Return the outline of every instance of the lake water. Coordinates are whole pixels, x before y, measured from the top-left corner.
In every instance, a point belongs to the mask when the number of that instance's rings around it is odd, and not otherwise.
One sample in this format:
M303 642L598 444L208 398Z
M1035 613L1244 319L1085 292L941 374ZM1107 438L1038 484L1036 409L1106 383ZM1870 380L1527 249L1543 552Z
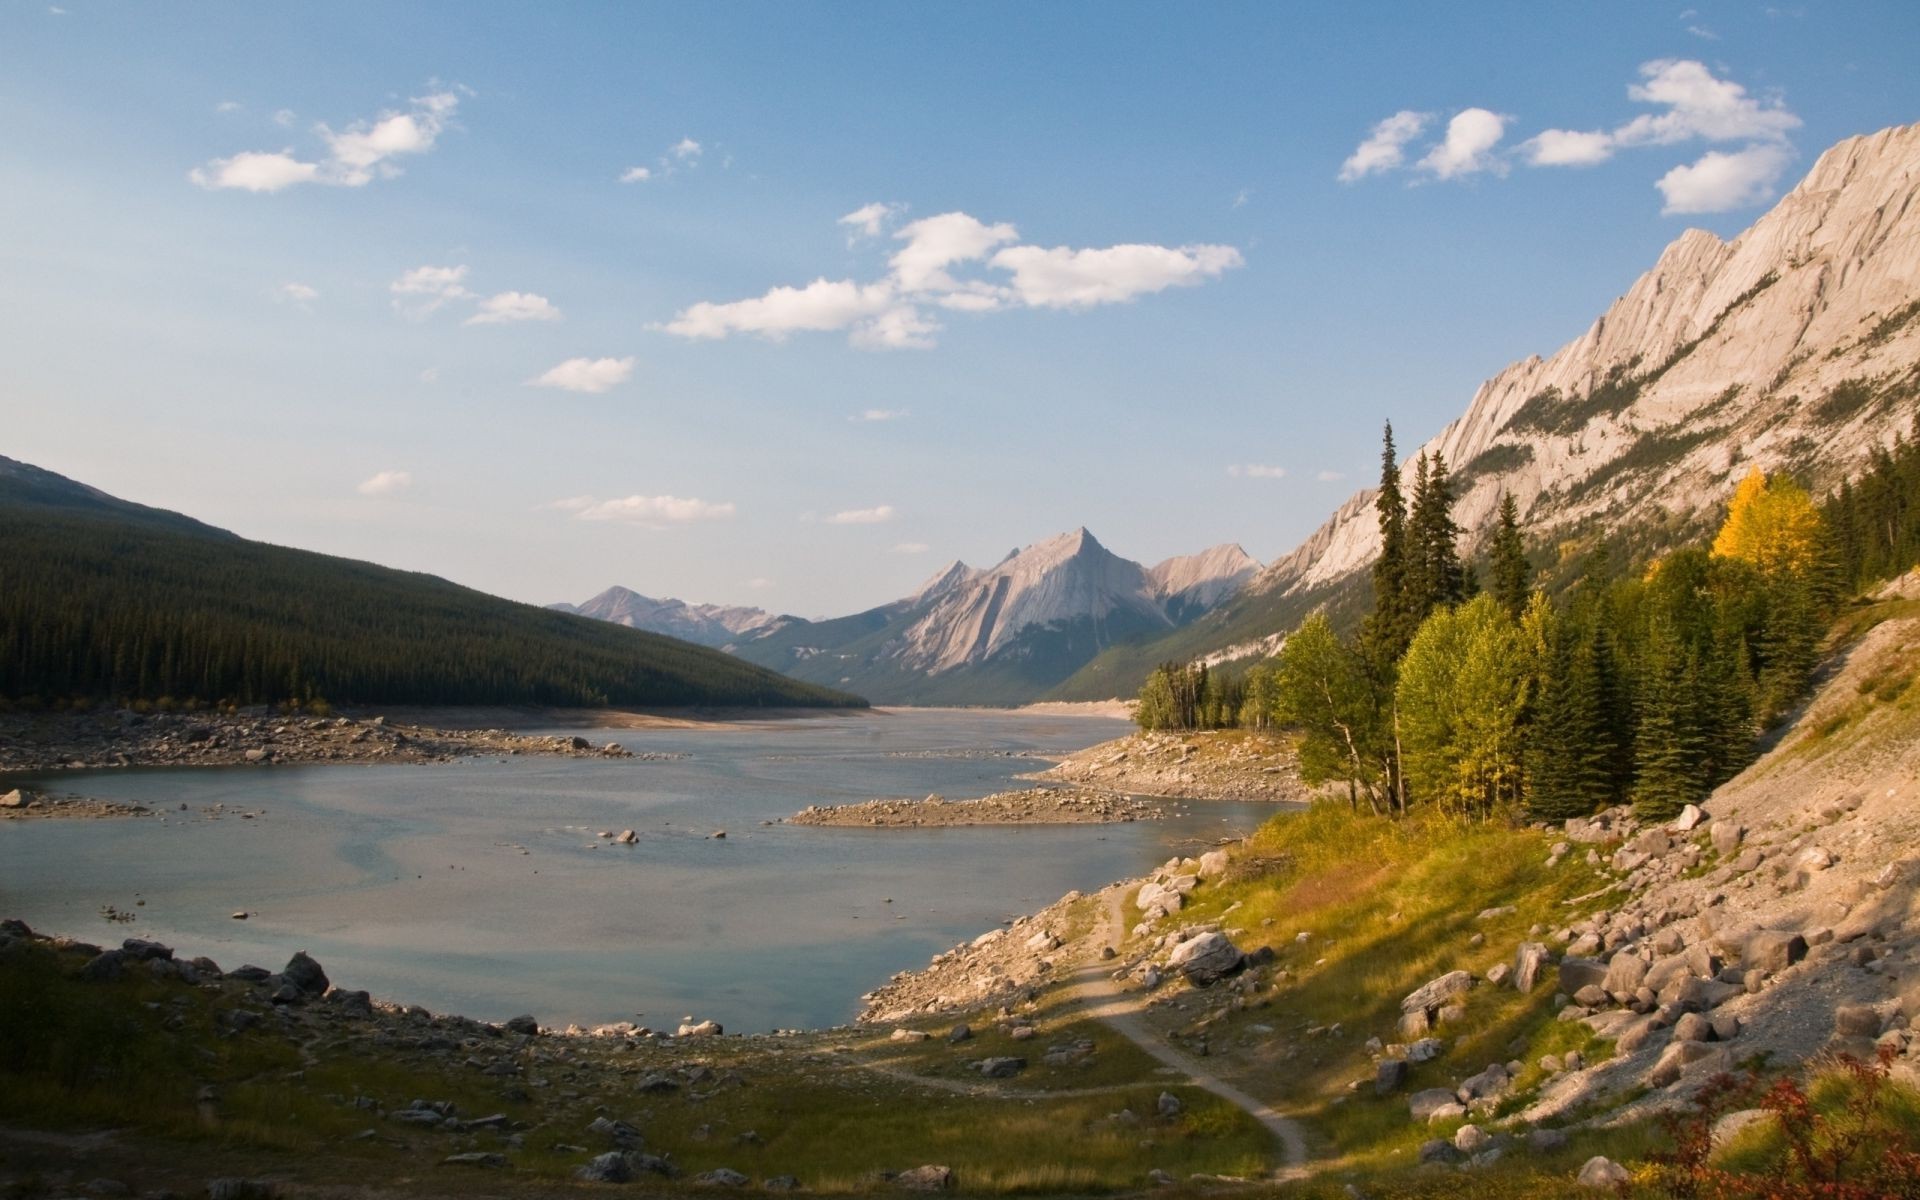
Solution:
M938 793L957 800L1021 786L1013 777L1048 765L1029 756L1063 754L1128 732L1116 719L944 710L887 710L694 729L578 731L634 749L685 755L673 761L508 758L423 766L336 765L75 772L5 781L167 809L163 819L0 822L0 915L102 944L145 935L232 968L246 961L277 969L296 948L313 953L338 985L370 989L376 996L496 1020L529 1011L549 1025L633 1020L659 1027L693 1014L741 1031L840 1024L856 1014L859 995L944 949L1074 889L1092 889L1255 826L1273 807L1194 801L1172 821L1086 826L874 831L761 824L813 805ZM637 829L637 846L609 846L594 836L602 829ZM207 813L213 804L264 812L253 820ZM102 905L138 914L126 925L103 920Z

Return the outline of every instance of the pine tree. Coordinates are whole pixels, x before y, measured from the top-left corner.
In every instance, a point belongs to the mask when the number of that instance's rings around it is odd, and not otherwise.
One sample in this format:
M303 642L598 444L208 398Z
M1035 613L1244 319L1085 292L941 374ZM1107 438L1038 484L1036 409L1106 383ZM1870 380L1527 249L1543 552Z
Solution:
M1703 740L1699 731L1695 699L1698 673L1688 653L1664 621L1657 621L1650 633L1644 665L1644 681L1635 741L1636 776L1632 796L1634 810L1643 820L1665 821L1678 814L1686 804L1700 801L1708 791L1704 767Z
M1415 491L1409 514L1409 532L1408 609L1417 621L1424 620L1435 608L1460 604L1465 594L1465 578L1457 547L1459 528L1452 518L1453 496L1444 456L1437 452L1430 456L1423 453L1417 463Z
M1371 570L1375 605L1363 628L1362 641L1368 655L1378 670L1389 671L1403 654L1418 623L1408 612L1408 575L1410 560L1406 503L1400 487L1400 474L1390 421L1384 428L1380 483L1375 502L1382 549Z
M1502 496L1497 526L1491 542L1489 555L1492 593L1500 604L1517 619L1524 612L1531 583L1531 569L1520 532L1517 505L1511 493Z
M1719 630L1701 672L1699 701L1703 739L1703 768L1709 790L1734 777L1754 759L1756 693L1746 641L1737 630Z
M1549 821L1586 815L1611 801L1616 793L1614 760L1617 749L1607 710L1607 683L1601 661L1602 638L1597 630L1584 629L1563 617L1552 626L1547 658L1537 682L1537 697L1528 739L1527 768L1528 787L1527 806L1532 815Z

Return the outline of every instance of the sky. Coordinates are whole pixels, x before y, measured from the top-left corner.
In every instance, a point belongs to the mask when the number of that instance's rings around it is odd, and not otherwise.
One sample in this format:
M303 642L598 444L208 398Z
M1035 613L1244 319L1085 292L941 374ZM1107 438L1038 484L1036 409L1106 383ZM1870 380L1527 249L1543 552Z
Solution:
M420 570L527 602L580 601L614 583L655 595L832 616L895 599L956 556L978 565L1076 525L1143 563L1234 541L1264 561L1286 553L1375 472L1382 420L1410 447L1460 413L1482 378L1576 337L1688 226L1736 235L1841 138L1920 120L1920 4L966 4L125 4L6 1L0 27L0 453L264 540Z

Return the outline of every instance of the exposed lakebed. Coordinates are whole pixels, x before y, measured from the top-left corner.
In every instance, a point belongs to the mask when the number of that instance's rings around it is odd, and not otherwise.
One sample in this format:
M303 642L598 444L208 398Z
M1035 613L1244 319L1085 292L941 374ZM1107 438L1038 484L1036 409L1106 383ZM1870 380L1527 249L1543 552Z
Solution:
M628 1021L671 1026L690 1013L743 1030L830 1025L851 1019L862 993L945 948L1075 888L1090 889L1256 825L1273 806L1196 801L1162 821L1117 824L868 830L769 824L809 806L938 793L956 799L1008 790L1052 757L1128 732L1126 722L1092 717L910 710L618 733L626 748L668 760L470 759L432 766L317 765L68 772L7 780L152 806L160 815L129 820L16 822L0 826L0 914L103 943L131 935L161 938L233 968L245 960L276 967L296 948L311 951L343 986L493 1020L529 1011L551 1024ZM606 828L637 830L637 844L614 847L595 837ZM118 925L99 916L107 905L137 919Z

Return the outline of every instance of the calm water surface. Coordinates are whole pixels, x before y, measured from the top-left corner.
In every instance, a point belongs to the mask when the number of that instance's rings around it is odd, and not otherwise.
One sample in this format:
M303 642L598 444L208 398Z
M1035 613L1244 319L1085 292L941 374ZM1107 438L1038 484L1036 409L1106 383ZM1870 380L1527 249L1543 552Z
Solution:
M969 798L1020 785L1013 777L1047 765L1024 755L1062 753L1127 733L1125 722L1097 718L926 710L781 720L718 728L614 732L627 749L685 754L677 761L472 759L431 766L320 765L255 768L119 770L6 781L168 809L163 819L0 822L0 914L100 943L135 934L169 941L185 954L278 967L294 949L309 949L342 987L494 1020L528 1011L553 1024L633 1019L658 1026L697 1014L741 1030L832 1025L853 1017L861 994L945 948L1076 888L1088 890L1257 824L1272 807L1194 802L1174 821L1096 826L874 831L761 825L809 806L893 796ZM596 832L632 827L642 835L635 847L606 846ZM138 913L132 924L108 924L98 912L104 904ZM264 811L251 821L206 812L214 804Z

